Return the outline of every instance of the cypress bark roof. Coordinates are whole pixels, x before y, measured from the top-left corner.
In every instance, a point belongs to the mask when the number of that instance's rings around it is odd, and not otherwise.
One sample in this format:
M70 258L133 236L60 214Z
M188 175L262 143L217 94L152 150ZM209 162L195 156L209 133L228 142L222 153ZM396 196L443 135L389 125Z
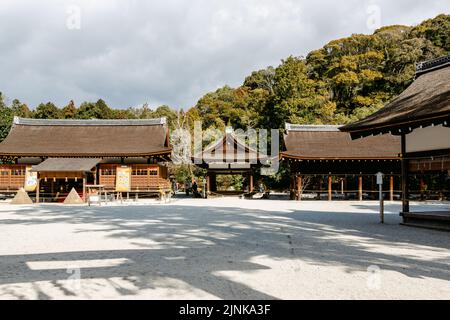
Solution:
M161 155L170 153L171 149L168 143L168 133L165 118L145 120L47 120L15 118L10 133L0 145L0 156L60 157L121 157L142 156Z
M287 124L286 129L287 133L284 138L286 150L280 154L284 158L321 160L323 159L336 160L359 159L363 160L368 159L397 159L401 149L400 138L390 135L377 136L364 139L352 140L350 134L339 131L339 126L304 126Z

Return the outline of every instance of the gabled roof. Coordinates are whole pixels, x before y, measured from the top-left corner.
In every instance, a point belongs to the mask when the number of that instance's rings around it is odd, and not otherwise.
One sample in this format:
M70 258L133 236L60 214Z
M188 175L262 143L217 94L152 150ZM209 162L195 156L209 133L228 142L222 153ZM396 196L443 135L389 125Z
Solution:
M441 124L450 125L450 55L441 58L421 63L417 67L416 80L402 93L390 103L377 112L362 120L341 128L341 131L350 132L353 138L357 138L373 134L388 133L399 134L408 133L415 128Z
M124 157L162 155L169 154L171 150L168 141L168 132L165 118L144 120L55 120L25 119L16 117L9 134L4 141L0 143L0 156L57 157Z
M398 159L398 156L401 151L400 138L390 135L370 137L366 139L352 140L349 134L339 130L340 126L329 126L325 125L315 126L309 126L286 124L286 133L284 137L286 150L280 154L282 158L300 159L309 160L336 160L359 159L363 160L368 159Z
M193 159L197 162L200 158L205 163L209 164L221 162L226 163L241 163L250 162L255 164L259 161L262 162L268 159L268 156L258 152L256 146L253 147L244 141L230 129L227 129L226 133L219 139L214 142L200 153L194 155Z

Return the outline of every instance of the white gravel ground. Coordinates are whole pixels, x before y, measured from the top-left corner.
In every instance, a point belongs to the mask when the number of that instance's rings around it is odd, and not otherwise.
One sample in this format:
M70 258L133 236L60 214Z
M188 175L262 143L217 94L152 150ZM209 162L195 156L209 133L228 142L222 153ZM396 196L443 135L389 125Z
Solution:
M378 224L377 202L322 202L256 201L232 199L198 200L174 200L171 204L145 203L97 207L48 205L32 206L13 206L0 203L0 299L7 299L232 299L450 299L450 233L400 226L399 203L387 204L386 225ZM450 209L450 204L427 204L435 210ZM419 209L425 205L415 204L412 208Z

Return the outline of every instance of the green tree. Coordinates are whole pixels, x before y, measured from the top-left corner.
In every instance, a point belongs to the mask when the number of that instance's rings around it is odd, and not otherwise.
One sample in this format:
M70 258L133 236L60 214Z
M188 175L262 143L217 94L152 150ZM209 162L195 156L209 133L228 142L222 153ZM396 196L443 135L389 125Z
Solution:
M22 103L17 99L13 100L10 106L7 105L3 96L0 91L0 141L2 141L8 134L10 130L13 120L14 116L23 117L30 117L31 113L27 105Z
M78 119L113 119L113 113L111 109L104 100L100 99L96 103L88 102L83 102L78 109L75 116Z
M442 48L445 52L450 52L450 15L441 14L434 18L425 21L416 27L412 29L411 33L411 37L418 38L424 38L430 41L434 46Z
M0 92L0 108L2 108L6 106L5 99L5 98L2 92Z
M329 94L324 82L319 80L314 80L309 77L306 61L301 58L291 56L282 62L280 66L276 68L274 92L275 96L270 104L269 102L267 113L270 117L272 128L283 128L285 122L300 123L320 123L324 122L322 111L323 108L329 108L333 106L329 102Z
M27 105L22 103L17 99L14 99L12 102L11 108L14 115L15 116L21 117L23 118L27 118L31 117L31 112Z
M151 118L159 118L166 117L168 125L170 129L174 129L176 125L177 116L178 116L176 111L175 111L170 107L166 105L163 105L158 107L155 111L151 113Z
M134 113L133 113L131 109L113 109L111 110L112 114L112 118L115 119L135 119L136 117Z
M276 72L274 68L270 66L270 67L258 71L252 72L252 74L245 79L243 86L247 87L252 90L259 89L265 90L270 94L272 94L274 89L275 81L275 76Z
M235 89L228 86L225 86L213 92L207 94L200 99L195 106L202 121L204 129L212 127L223 130L226 126L231 126L236 129L245 129L249 127L253 127L258 121L258 114L255 112L254 105L250 105L251 99L251 88L243 86Z
M60 119L61 117L61 110L54 104L50 102L49 102L45 104L42 104L44 103L39 104L35 111L33 113L33 117L39 119Z
M5 100L4 96L0 91L0 141L3 141L4 139L8 134L12 124L14 114L11 108L7 106Z
M68 105L63 108L62 111L62 117L65 119L73 119L75 118L77 113L77 109L73 100L71 100Z

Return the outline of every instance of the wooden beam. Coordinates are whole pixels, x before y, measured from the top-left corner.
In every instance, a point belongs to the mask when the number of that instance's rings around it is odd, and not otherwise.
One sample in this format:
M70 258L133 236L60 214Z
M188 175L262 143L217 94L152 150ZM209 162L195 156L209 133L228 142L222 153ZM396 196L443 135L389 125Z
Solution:
M363 199L363 177L361 176L359 176L358 181L358 195L359 201L362 201Z
M296 193L297 195L296 188L296 176L292 174L290 176L290 200L296 200Z
M394 176L390 176L390 201L393 201L394 199Z
M36 203L38 204L40 201L40 179L39 176L37 180L36 195Z
M254 174L250 173L249 180L249 191L251 194L254 190L253 175Z
M402 182L402 212L410 213L409 212L409 202L408 197L409 199L408 190L408 161L406 158L406 135L402 133L401 138L401 160Z
M302 200L302 178L301 176L297 176L297 200L300 201Z
M332 175L328 176L328 201L332 201L332 176L330 176Z
M83 201L86 202L86 175L84 175L83 180Z

